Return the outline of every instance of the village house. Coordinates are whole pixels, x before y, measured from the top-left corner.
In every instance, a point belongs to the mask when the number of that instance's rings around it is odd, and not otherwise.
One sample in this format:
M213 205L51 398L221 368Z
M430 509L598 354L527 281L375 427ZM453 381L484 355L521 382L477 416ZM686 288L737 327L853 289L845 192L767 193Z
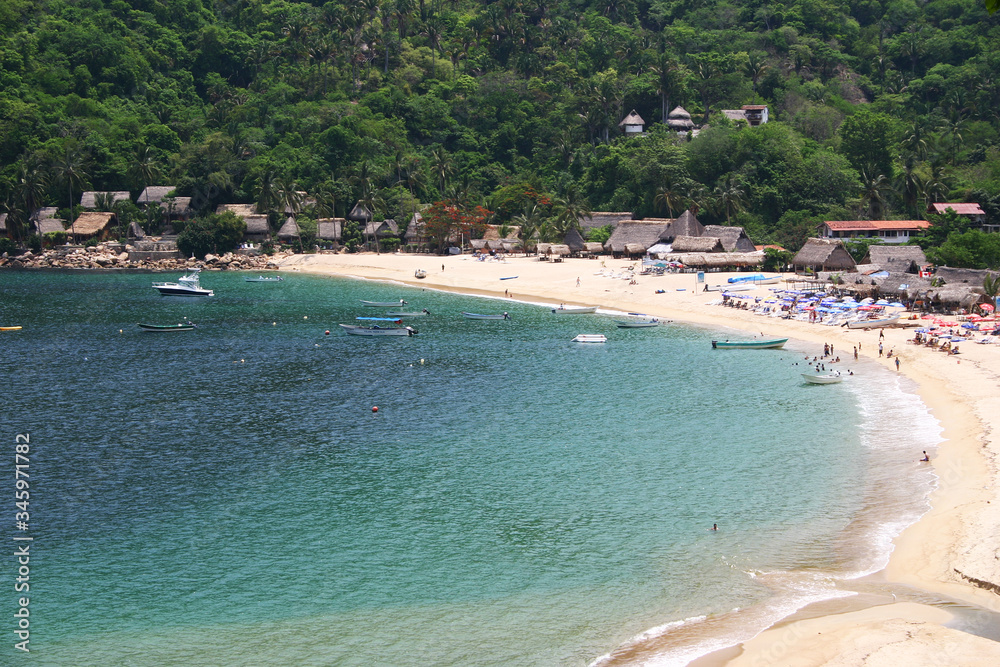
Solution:
M749 126L754 127L768 123L768 109L767 105L743 105L741 109L737 110L722 110L722 113L730 120L736 122L745 121Z
M343 236L343 226L346 221L344 218L322 218L317 220L317 232L316 237L318 241L330 244L339 244Z
M931 203L928 207L928 214L943 214L949 209L958 215L967 219L974 227L978 227L987 232L996 232L1000 231L1000 224L990 225L986 224L986 214L978 203Z
M116 214L109 212L85 212L76 218L69 230L71 238L77 242L84 241L94 238L100 241L105 240L110 234L113 224L117 222Z
M820 238L839 239L868 238L877 238L888 244L901 244L906 243L919 234L930 227L932 223L922 220L902 220L874 221L860 220L858 221L825 221L819 227L819 234Z
M626 136L635 136L644 134L645 122L634 109L619 123L619 129L620 127Z
M691 118L691 114L682 107L678 106L668 113L667 124L671 130L680 133L685 134L693 130L695 125Z
M918 246L903 246L873 245L868 248L868 252L860 265L868 265L879 271L902 273L917 274L923 266L927 264L927 260L922 249Z
M249 242L262 242L271 239L271 232L266 215L257 213L255 204L219 204L216 209L218 215L229 211L243 220L247 226L244 235L244 239Z
M176 189L175 186L147 186L142 192L137 199L136 204L141 207L146 207L152 204L156 204L160 202L172 192Z

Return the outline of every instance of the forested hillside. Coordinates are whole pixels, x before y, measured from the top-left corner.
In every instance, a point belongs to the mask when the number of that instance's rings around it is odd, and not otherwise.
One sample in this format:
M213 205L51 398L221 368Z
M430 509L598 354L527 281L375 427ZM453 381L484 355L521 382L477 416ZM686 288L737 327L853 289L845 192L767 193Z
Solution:
M584 210L634 211L637 216L670 216L693 204L703 222L744 225L756 243L777 242L795 250L822 219L922 218L928 201L977 201L1000 223L1000 53L1000 25L978 0L815 0L730 2L725 0L360 0L347 2L227 0L6 0L0 4L0 189L14 226L39 205L70 207L84 189L140 191L147 184L172 184L202 212L224 202L277 202L283 192L306 191L318 201L310 216L343 215L361 198L381 216L406 221L418 204L448 199L494 211L494 223L517 222L546 236L558 233ZM720 112L747 104L768 104L771 122L756 128L734 126ZM666 130L662 116L680 104L705 128L693 141ZM633 108L646 120L647 136L625 138L617 124Z

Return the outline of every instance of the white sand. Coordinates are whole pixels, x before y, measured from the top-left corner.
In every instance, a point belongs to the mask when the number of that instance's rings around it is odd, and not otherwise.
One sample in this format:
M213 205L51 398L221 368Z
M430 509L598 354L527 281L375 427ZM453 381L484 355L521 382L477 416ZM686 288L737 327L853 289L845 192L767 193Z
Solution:
M1000 443L991 426L991 416L1000 415L1000 346L962 343L956 357L905 342L912 330L885 329L884 349L898 353L901 372L918 382L920 395L944 428L945 441L931 464L941 481L931 498L932 510L899 537L884 576L891 581L1000 612L1000 503L997 465ZM792 337L820 345L831 342L841 359L849 359L854 345L862 344L861 353L892 369L894 361L878 357L878 331L853 330L757 316L742 310L706 305L720 294L699 292L695 275L637 276L637 283L594 275L603 268L619 270L636 263L619 260L568 259L557 264L530 258L510 258L505 262L479 262L467 255L457 256L345 254L341 255L298 255L281 259L282 270L398 281L459 292L502 295L509 289L511 299L607 307L715 327L731 327L770 337ZM901 667L928 665L1000 665L1000 644L943 626L951 616L938 607L908 603L869 607L865 610L784 622L744 644L738 657L720 654L716 664L747 665L881 665ZM708 284L724 284L730 274L708 273ZM417 281L413 272L419 268L427 271L427 278ZM765 286L747 294L770 295ZM969 579L987 583L976 586Z

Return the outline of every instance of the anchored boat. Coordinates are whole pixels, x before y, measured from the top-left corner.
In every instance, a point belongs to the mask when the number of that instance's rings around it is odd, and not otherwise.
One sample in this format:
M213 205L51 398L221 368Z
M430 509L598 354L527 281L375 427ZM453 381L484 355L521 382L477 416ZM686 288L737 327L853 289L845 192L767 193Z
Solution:
M553 314L588 314L595 313L598 307L570 307L560 306L560 307L551 309Z
M362 300L361 302L363 306L370 307L399 307L407 304L406 300L400 299L397 301L370 301Z
M188 321L184 323L161 325L140 323L137 325L142 331L153 332L171 332L190 331L197 327L194 323Z
M606 336L601 334L579 334L571 342L588 343L603 343L607 342Z
M841 382L844 378L838 373L818 375L804 373L802 376L807 383L816 384L832 384Z
M476 320L507 320L511 319L508 313L506 311L501 314L482 314L467 312L461 312L464 318Z
M261 282L265 283L280 282L284 279L280 276L259 276L255 277L245 277L245 282Z
M728 341L730 340L722 341L712 340L712 349L765 349L780 348L788 341L787 337L782 339L760 340Z
M196 269L189 274L178 279L177 282L155 282L151 285L158 290L161 295L176 296L213 296L214 292L209 289L200 288L199 276L200 270Z

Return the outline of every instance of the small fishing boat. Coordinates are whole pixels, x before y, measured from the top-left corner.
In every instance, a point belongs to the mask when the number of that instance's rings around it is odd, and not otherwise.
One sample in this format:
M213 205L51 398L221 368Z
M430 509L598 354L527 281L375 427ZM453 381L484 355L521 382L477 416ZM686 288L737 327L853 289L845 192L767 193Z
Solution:
M185 323L162 325L140 323L137 325L142 331L151 332L171 332L190 331L196 328L195 324L187 320Z
M209 289L200 288L199 275L200 269L196 269L189 274L178 279L177 282L155 282L151 285L158 290L161 295L174 296L213 296L214 292Z
M560 307L551 309L552 313L557 314L591 314L597 312L597 306L589 307L570 307L560 306Z
M412 336L418 332L411 327L385 327L377 325L366 326L362 325L355 325L339 324L347 334L365 336Z
M618 328L649 328L659 326L659 320L652 318L654 319L641 320L619 321L615 321Z
M727 282L731 284L742 284L749 283L757 285L763 285L776 284L780 282L782 277L780 276L766 276L762 274L751 274L753 275L730 277Z
M606 336L601 334L581 334L573 338L571 342L588 343L603 343L607 342Z
M510 276L506 277L500 277L500 280L509 280L518 278L518 276Z
M0 331L17 331L22 329L22 326L7 326L3 327L0 327Z
M758 340L728 341L719 341L715 340L711 341L713 349L766 349L781 348L788 341L786 337L781 339Z
M254 277L245 277L245 282L273 283L276 282L280 282L283 280L282 276L258 276Z
M841 382L844 378L838 373L817 375L804 373L801 375L807 383L816 384L833 384Z
M506 311L501 314L482 314L467 312L461 312L464 318L476 320L507 320L511 319L508 313Z
M733 283L735 284L721 285L706 285L702 291L713 291L727 292L748 291L756 288L756 284L748 283Z
M397 301L370 301L362 300L361 302L363 306L370 307L397 307L408 304L404 299L400 299Z
M427 309L423 309L420 311L396 311L386 312L386 316L395 318L410 317L416 317L425 316L430 314Z
M415 278L419 279L423 279L427 276L427 272L426 271L421 269L417 269L414 274Z
M850 329L863 329L887 327L893 326L899 321L900 317L898 314L894 316L854 321L850 321L846 323L846 327Z

